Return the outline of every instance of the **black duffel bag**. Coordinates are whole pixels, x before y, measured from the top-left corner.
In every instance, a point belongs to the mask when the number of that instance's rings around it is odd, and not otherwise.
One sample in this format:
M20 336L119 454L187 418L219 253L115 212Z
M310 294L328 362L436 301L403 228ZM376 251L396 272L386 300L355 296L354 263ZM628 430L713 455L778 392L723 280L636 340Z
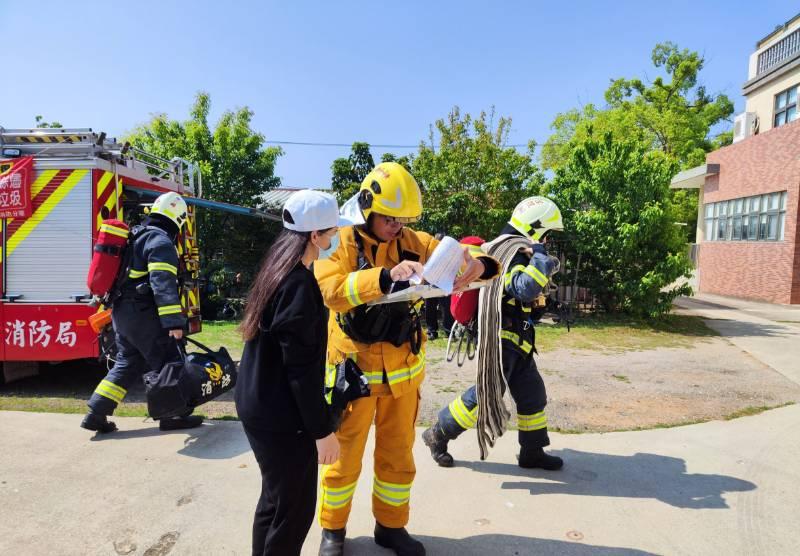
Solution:
M192 339L186 337L187 341L198 347L202 351L186 353L184 343L178 342L178 350L182 359L166 363L161 370L148 372L143 376L145 387L149 414L152 419L160 419L187 415L192 409L216 398L234 387L238 376L237 366L224 347L215 351Z

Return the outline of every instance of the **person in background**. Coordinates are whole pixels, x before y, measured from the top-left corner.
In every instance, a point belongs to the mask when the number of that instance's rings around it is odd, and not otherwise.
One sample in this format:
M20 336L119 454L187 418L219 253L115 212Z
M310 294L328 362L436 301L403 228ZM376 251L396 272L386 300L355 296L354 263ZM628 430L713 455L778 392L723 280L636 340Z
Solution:
M249 293L245 312L240 329L246 342L240 365L235 397L237 411L259 466L262 477L261 494L256 507L253 525L252 555L299 555L314 516L317 484L317 464L333 464L339 458L339 444L334 432L328 405L324 397L324 380L327 339L326 312L320 290L310 266L317 258L326 256L336 248L340 221L336 200L330 195L316 191L306 190L295 193L285 204L283 211L283 230L268 251Z

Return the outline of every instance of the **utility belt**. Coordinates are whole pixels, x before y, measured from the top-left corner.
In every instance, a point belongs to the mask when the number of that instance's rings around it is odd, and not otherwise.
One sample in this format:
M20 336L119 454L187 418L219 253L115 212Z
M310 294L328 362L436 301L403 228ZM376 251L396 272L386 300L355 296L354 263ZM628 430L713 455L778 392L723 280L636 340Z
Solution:
M410 341L411 351L415 355L420 352L422 341L422 321L418 312L412 304L405 302L396 303L375 305L361 305L346 313L337 313L336 319L342 331L349 337L358 342L366 344L372 344L380 342L388 342L396 347L400 347Z
M149 281L146 279L138 282L129 281L123 285L114 301L125 299L135 301L141 303L148 303L154 306L156 305L155 298L151 287Z
M364 303L345 313L337 313L336 319L342 331L350 338L360 343L371 344L382 342L388 342L396 347L400 347L410 341L411 352L416 355L420 352L422 343L422 321L415 305L408 302L381 304L369 306ZM363 242L358 230L353 229L354 237L357 248L357 270L363 270L371 266L366 256ZM398 240L397 246L398 260L403 261L403 253Z

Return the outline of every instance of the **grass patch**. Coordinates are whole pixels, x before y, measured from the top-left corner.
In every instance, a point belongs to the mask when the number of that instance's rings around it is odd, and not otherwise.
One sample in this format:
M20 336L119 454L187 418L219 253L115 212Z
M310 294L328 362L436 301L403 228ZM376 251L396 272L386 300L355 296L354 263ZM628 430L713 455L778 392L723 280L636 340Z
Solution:
M87 412L86 400L80 399L45 397L13 396L2 396L0 400L0 410L9 411L20 411L49 413L82 414ZM113 414L124 417L147 417L146 403L122 403Z
M444 351L447 345L447 338L440 337L434 340L428 340L427 345L438 348Z
M700 317L685 315L668 315L660 319L638 319L624 316L596 315L585 315L578 318L569 331L564 325L541 324L536 327L536 339L537 349L544 351L553 351L558 349L585 350L608 352L641 351L659 348L671 348L690 347L699 341L720 335L707 326ZM429 347L446 350L447 338L440 337L435 340L428 340Z
M548 431L564 434L582 434L618 432L629 432L644 431L658 429L667 429L711 422L717 420L729 421L743 417L753 416L771 410L785 407L795 405L794 401L784 403L772 406L749 406L718 418L702 418L671 423L658 423L650 425L635 427L613 429L604 431L598 431L574 429L568 429L552 426L548 426ZM517 430L516 425L509 426L509 430Z
M559 349L586 350L609 352L642 351L660 348L671 348L690 347L696 343L710 337L718 336L717 332L708 327L700 317L684 315L668 315L660 319L639 319L621 316L599 315L588 315L579 317L569 332L565 326L539 325L536 330L537 347L545 352Z
M719 335L708 327L700 317L684 315L668 315L660 319L638 319L622 316L596 315L580 316L568 333L566 326L543 324L536 327L536 347L543 351L553 351L557 349L586 350L606 352L642 351L660 348L675 348L690 347L699 341ZM236 329L238 322L220 321L203 321L203 332L193 336L198 341L214 349L225 346L236 360L241 356L244 343ZM428 341L429 347L443 352L447 345L447 337L441 337ZM442 356L434 352L429 353L429 364L441 363Z
M20 396L19 396L2 396L0 400L0 411L19 411L43 413L84 414L88 411L86 400L80 399ZM239 421L234 409L228 409L229 404L211 402L194 413L209 419L220 420L230 420ZM113 416L124 417L139 417L144 418L148 417L147 407L146 403L130 403L126 402L117 407Z
M724 416L722 419L727 421L743 417L756 415L772 409L775 409L794 405L795 402L790 401L776 406L749 406Z
M237 330L239 322L229 321L203 321L201 332L190 337L214 350L224 346L229 352L234 359L240 359L243 349L244 343L240 334Z

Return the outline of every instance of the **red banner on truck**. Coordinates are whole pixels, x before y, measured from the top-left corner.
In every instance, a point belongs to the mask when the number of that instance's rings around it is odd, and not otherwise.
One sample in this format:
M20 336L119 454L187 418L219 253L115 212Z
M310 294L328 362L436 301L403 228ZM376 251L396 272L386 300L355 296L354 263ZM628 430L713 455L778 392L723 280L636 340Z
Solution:
M33 157L24 157L5 163L0 168L0 218L19 218L24 219L30 217L32 213L31 192L31 185L33 174Z

